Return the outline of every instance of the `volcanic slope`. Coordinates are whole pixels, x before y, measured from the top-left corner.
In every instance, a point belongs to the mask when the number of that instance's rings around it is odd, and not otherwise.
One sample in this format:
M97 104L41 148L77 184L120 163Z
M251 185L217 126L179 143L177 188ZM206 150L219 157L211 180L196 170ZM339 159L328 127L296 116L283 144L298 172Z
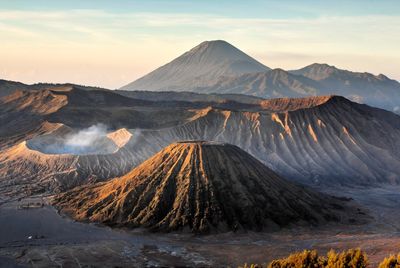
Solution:
M400 117L393 113L352 102L342 97L333 96L296 99L283 99L264 101L264 111L252 112L216 109L210 108L202 110L193 120L184 124L169 128L143 131L135 138L136 144L129 149L134 151L139 159L144 159L170 143L181 140L206 140L226 142L236 145L255 156L269 167L286 178L306 184L355 185L361 185L370 186L383 183L400 183Z
M221 78L213 85L199 89L199 91L211 93L228 94L228 93L235 94L245 94L265 98L290 97L298 97L322 95L327 95L325 94L321 94L319 89L320 85L316 82L309 78L293 74L281 69L274 69L266 72L251 73L240 75L233 77L225 77Z
M213 41L205 41L167 64L159 68L139 79L121 88L123 90L164 90L185 91L189 88L203 87L212 84L222 77L238 75L248 73L266 71L270 69L227 42L222 40L215 40Z
M222 77L213 85L198 89L198 91L213 93L228 94L226 93L245 94L265 98L288 97L299 97L327 95L341 95L356 101L366 103L383 108L399 106L400 100L400 83L381 74L377 76L369 73L361 73L344 70L325 64L313 64L298 70L288 71L280 69L274 69L266 72L252 73L244 74L232 77Z
M286 71L278 68L272 70L258 62L230 44L221 40L204 42L167 64L121 88L123 90L184 91L203 93L245 94L265 98L318 96L325 95L340 95L355 101L386 109L400 114L400 83L382 74L376 75L365 72L354 72L340 69L330 65L314 63L298 70Z
M131 137L131 133L124 129L122 129L97 137L91 142L90 146L66 146L64 137L73 136L77 133L65 125L59 124L58 128L49 133L40 136L20 143L2 151L0 155L0 193L9 196L27 196L37 193L63 191L82 184L105 180L117 176L121 176L127 172L132 168L134 156L133 152L125 149L124 146Z
M53 130L58 127L57 124L63 124L73 128L86 128L101 123L112 129L125 128L153 128L157 126L166 126L184 122L186 118L191 118L195 113L189 111L192 104L187 102L165 102L161 101L155 102L125 97L108 90L86 90L73 86L67 86L62 88L39 90L16 91L10 95L0 98L0 149L5 148L18 143ZM198 104L203 108L209 104Z
M204 107L247 108L258 110L262 107L260 103L251 104L241 103L228 99L213 99L208 103L204 98L195 103L184 101L149 101L125 97L108 90L84 90L79 87L67 86L62 88L39 90L17 91L10 95L0 98L0 150L0 192L13 194L16 190L24 193L63 190L91 181L100 181L110 178L123 175L152 154L138 153L130 149L134 146L142 128L154 129L177 126L194 120L201 115ZM101 134L91 135L89 141L86 134L99 125L106 127ZM237 96L237 100L241 100L242 96ZM72 136L76 140L71 142ZM81 132L86 133L82 137Z
M314 63L298 70L290 71L290 73L303 76L316 81L319 85L318 94L335 94L344 96L355 101L386 109L399 113L400 111L400 83L382 74L376 75L366 72L354 72L337 68L337 67L331 65Z
M82 91L73 89L69 91L48 91L22 92L20 96L9 96L0 107L3 112L0 117L5 124L0 126L1 144L5 144L0 154L0 191L10 193L17 191L29 192L63 190L89 182L102 181L125 174L167 145L182 140L207 140L230 143L238 146L259 159L274 171L288 179L306 184L321 185L361 185L370 186L387 183L394 184L400 183L400 117L392 113L355 103L341 97L333 96L287 99L260 100L257 104L245 104L247 108L237 109L238 103L229 102L192 104L188 102L155 102L130 99L108 91ZM90 128L93 124L113 122L112 129L101 135L77 151L76 145L66 142L70 136L80 132L81 126ZM28 132L18 131L24 124L18 125L25 119L30 127ZM127 128L113 128L126 123Z
M55 205L78 220L87 220L104 223L112 226L145 227L154 230L170 231L182 229L194 232L225 231L242 229L261 230L271 230L297 223L306 223L317 224L341 220L347 223L355 220L362 215L339 199L309 190L291 183L280 177L256 159L236 146L228 144L219 144L201 141L189 141L169 145L161 151L124 176L107 182L79 187L57 196L54 201Z
M15 91L13 94L0 98L0 149L2 149L44 133L51 132L60 126L57 123L53 124L43 119L50 114L54 113L66 105L68 102L66 97L61 95L56 96L49 91L44 90L35 92Z

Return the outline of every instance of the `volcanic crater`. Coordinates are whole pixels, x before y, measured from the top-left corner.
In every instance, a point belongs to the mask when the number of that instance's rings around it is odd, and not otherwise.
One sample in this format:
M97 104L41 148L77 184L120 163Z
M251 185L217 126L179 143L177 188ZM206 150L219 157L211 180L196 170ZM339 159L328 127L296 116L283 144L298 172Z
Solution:
M108 132L102 127L94 126L78 131L74 131L64 126L65 127L54 132L36 137L27 141L26 145L28 149L37 151L46 154L55 155L59 154L80 155L106 155L115 153L128 142L131 136L130 132L124 129L121 129L114 132Z

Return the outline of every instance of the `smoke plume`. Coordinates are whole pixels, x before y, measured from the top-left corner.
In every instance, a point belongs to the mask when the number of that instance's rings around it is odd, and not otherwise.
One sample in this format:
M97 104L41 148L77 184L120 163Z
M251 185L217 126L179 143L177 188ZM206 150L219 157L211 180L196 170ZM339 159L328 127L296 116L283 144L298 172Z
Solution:
M61 136L54 134L46 135L30 141L28 145L30 148L49 154L73 154L77 155L94 154L107 154L115 152L118 148L114 142L107 137L107 127L102 124L96 124L84 129L82 129L76 132Z
M101 124L97 124L97 125L90 126L89 128L83 129L73 134L67 135L65 139L65 146L74 147L85 147L93 145L95 142L104 137L107 135L107 128L105 125Z

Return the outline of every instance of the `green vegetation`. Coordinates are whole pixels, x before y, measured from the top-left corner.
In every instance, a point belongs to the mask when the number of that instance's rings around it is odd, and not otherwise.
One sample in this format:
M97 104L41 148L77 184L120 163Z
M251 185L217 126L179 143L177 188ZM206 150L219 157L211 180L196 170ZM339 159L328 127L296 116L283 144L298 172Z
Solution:
M246 264L241 268L313 268L370 268L367 255L365 252L359 249L349 249L348 251L336 252L333 250L329 251L326 256L320 256L316 250L305 250L305 251L292 254L285 258L274 260L268 265ZM379 264L379 268L400 268L400 254L396 256L392 255L386 258Z

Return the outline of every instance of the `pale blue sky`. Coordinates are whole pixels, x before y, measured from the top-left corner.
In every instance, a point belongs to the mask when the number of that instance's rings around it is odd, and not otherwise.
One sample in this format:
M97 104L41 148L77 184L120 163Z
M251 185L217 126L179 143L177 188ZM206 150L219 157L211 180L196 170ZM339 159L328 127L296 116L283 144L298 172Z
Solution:
M116 88L137 78L149 71L169 61L204 40L224 39L272 68L280 67L287 69L298 68L314 62L324 62L352 70L386 74L400 80L400 54L398 50L400 42L400 1L253 1L130 1L126 0L112 1L101 0L93 1L50 1L46 0L26 1L19 0L7 1L0 0L0 34L2 38L0 45L0 77L29 83L42 81L53 82L71 82Z
M215 14L238 17L260 17L279 18L318 17L323 15L340 16L348 15L352 16L365 15L398 15L399 9L399 1L393 0L352 0L321 1L319 0L261 0L245 1L223 0L199 0L195 1L185 0L148 0L144 1L120 0L115 1L105 0L86 1L80 0L61 1L47 0L5 0L0 1L2 9L39 10L55 10L96 9L122 13L139 12L166 13L180 13Z

